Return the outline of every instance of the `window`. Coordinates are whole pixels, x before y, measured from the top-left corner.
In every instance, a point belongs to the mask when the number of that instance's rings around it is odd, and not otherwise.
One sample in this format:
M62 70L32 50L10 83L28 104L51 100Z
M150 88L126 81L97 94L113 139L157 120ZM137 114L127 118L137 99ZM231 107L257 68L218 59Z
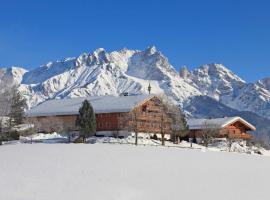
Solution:
M101 128L102 127L102 123L98 123L98 127Z
M142 107L142 111L145 112L146 112L147 106L148 105L143 105Z

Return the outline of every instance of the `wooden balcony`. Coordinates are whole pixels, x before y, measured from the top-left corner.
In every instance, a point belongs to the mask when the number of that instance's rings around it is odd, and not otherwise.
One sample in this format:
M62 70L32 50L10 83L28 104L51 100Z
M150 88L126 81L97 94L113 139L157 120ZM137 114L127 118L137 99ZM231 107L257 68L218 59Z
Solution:
M151 121L158 121L156 122L161 121L161 117L159 116L155 116L145 115L141 115L137 117L139 119L137 120Z
M245 133L233 133L233 134L231 133L229 134L221 134L222 137L227 137L233 139L241 139L248 140L252 139L253 136L251 134Z
M240 134L236 134L232 137L237 138L238 138L246 140L248 140L252 139L252 135L247 133L244 133Z

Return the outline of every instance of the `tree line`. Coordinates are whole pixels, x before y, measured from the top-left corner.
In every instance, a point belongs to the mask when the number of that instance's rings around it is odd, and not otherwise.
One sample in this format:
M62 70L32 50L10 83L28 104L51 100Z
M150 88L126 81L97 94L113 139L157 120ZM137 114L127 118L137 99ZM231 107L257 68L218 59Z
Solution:
M18 90L17 86L14 84L11 78L7 76L7 77L2 78L0 81L0 143L1 145L3 140L19 139L19 134L15 127L18 125L22 124L24 119L24 111L26 108L26 102Z

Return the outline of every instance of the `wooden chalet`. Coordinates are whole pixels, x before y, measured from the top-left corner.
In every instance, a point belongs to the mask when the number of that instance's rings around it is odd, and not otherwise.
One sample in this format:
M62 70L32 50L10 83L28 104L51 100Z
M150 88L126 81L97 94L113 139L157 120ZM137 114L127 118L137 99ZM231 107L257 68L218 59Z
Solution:
M203 132L207 131L207 129L211 130L216 129L218 133L217 137L223 137L237 139L242 139L247 140L252 138L252 135L247 132L251 131L255 131L256 129L255 127L240 117L223 117L225 118L204 119L192 119L188 120L189 129L190 129L189 137L194 138L200 138L203 133Z

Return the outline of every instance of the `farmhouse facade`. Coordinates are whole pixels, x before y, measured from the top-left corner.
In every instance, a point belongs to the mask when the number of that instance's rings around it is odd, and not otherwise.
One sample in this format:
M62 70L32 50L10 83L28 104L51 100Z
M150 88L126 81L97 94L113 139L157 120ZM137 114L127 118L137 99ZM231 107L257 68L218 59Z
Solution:
M131 122L136 118L136 130L141 133L160 134L162 130L168 137L171 133L171 118L163 110L162 101L157 96L149 95L138 95L134 96L101 96L80 98L49 100L29 110L26 114L31 121L37 122L39 131L49 132L56 131L60 128L64 127L66 131L77 131L79 130L76 124L76 117L77 119L79 109L83 101L86 99L92 104L96 115L97 127L97 134L102 135L110 135L115 132L126 135L135 128L133 123L131 126ZM198 119L188 120L188 124L190 130L189 137L200 137L200 133L204 128L205 122L213 128L218 128L220 133L220 137L230 137L244 139L250 139L251 135L246 132L255 130L255 127L239 117L233 117L231 118L224 118L208 120L202 119Z
M148 95L138 95L134 96L101 96L95 97L79 98L56 100L49 100L29 110L26 114L29 119L34 122L37 122L39 131L49 132L53 131L57 131L58 127L64 127L68 130L73 131L77 131L76 120L80 106L86 98L92 105L96 114L97 128L97 133L109 134L114 131L129 131L132 118L131 113L132 111L136 116L136 128L138 132L159 133L161 126L160 122L162 114L164 119L162 123L162 127L167 134L169 131L169 118L165 116L161 111L161 101L156 96Z

